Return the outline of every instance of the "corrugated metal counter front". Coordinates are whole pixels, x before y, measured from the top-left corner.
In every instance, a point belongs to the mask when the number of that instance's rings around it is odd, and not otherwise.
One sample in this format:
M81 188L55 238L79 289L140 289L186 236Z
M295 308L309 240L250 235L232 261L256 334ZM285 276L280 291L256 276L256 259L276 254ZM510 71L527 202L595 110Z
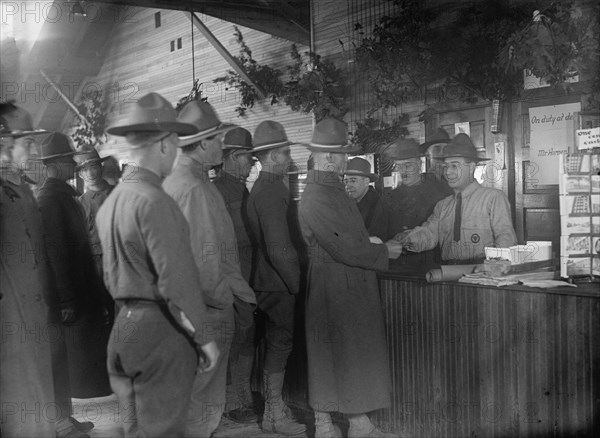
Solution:
M573 288L542 289L512 286L498 288L457 283L426 283L423 277L424 266L413 270L405 268L398 271L379 274L380 287L392 373L392 408L378 412L374 418L382 428L412 437L487 437L598 436L600 417L600 287L596 283Z

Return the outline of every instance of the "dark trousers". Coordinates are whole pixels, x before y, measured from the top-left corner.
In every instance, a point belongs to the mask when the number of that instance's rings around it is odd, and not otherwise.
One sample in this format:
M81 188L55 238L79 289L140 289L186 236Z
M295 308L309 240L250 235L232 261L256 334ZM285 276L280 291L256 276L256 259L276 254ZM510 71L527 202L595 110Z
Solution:
M204 327L205 332L213 337L220 351L220 355L216 367L211 371L197 374L194 380L188 412L185 434L186 438L208 438L218 426L225 408L226 394L227 367L230 349L234 331L234 318L233 309L231 306L224 309L210 309L215 322Z
M234 312L235 330L232 344L230 352L230 361L236 360L238 356L254 356L255 348L254 342L255 332L254 313L255 305L242 301L235 297L234 306Z
M264 371L268 373L276 373L284 371L289 356L292 350L293 342L295 308L296 300L294 296L286 292L256 292L257 306L264 315L266 349L264 363Z
M151 302L122 305L114 324L108 347L108 369L111 386L119 401L119 418L123 425L126 437L183 437L190 398L199 357L193 343L171 317L167 310Z

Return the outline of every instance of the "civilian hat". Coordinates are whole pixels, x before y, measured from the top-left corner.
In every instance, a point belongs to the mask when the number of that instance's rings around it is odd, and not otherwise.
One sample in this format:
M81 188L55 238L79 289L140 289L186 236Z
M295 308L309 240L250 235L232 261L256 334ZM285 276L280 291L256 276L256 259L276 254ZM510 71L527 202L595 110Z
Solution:
M463 133L459 133L445 146L441 158L462 157L470 159L474 161L485 161L490 159L488 158L482 158L478 157L476 149L469 136Z
M75 152L72 148L70 138L61 132L53 132L42 141L41 146L41 154L40 159L43 161L61 157L73 156Z
M233 149L252 150L252 137L249 131L241 127L237 127L225 133L224 144L223 150L229 149Z
M80 170L89 165L100 164L110 157L108 156L101 158L96 150L92 149L93 150L87 151L77 152L73 157L76 163L77 163L76 170Z
M269 120L261 122L256 128L253 137L253 147L252 151L256 152L264 150L286 146L293 144L288 138L283 125L274 121Z
M127 133L136 131L149 132L164 132L175 133L178 135L190 135L198 132L198 128L192 124L183 122L177 120L177 113L169 102L163 97L157 93L151 92L142 97L136 103L125 104L122 108L122 114L118 115L118 120L106 130L110 135L125 136Z
M0 136L17 138L32 135L46 134L50 131L44 130L34 130L33 127L32 117L27 111L9 102L9 103L1 103L0 114Z
M349 153L354 153L360 150L360 146L350 144L348 140L348 127L345 122L332 118L326 118L315 125L310 143L304 145L310 150L316 152Z
M404 160L412 158L420 158L422 155L419 150L419 146L416 140L409 138L404 138L400 137L393 142L387 145L384 149L383 154L387 157L394 160Z
M379 179L379 175L371 173L371 167L370 163L366 160L360 157L356 157L349 160L346 168L345 175L361 176L369 178L371 182L375 182Z
M237 125L225 123L221 122L218 116L210 104L204 101L190 101L181 110L177 119L178 121L195 126L197 129L197 133L187 136L181 137L179 143L180 147L186 146L215 135L228 131L237 127Z
M419 145L419 147L421 154L425 154L430 146L437 144L446 144L450 142L450 137L446 130L442 128L438 128L433 135L430 136L429 140Z

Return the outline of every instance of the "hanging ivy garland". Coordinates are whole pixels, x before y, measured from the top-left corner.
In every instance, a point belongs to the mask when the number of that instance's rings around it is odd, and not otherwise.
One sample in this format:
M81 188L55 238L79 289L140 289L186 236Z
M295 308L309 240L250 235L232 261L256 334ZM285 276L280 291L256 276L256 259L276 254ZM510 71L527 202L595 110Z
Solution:
M456 96L466 102L485 100L513 100L521 97L523 90L523 70L527 69L550 84L569 90L569 78L576 74L590 80L587 91L590 95L588 110L600 107L599 45L600 33L599 27L600 5L591 0L568 0L550 3L539 11L534 1L523 1L516 3L497 2L481 4L459 5L453 8L426 8L422 0L392 0L394 4L393 14L382 17L370 36L364 38L356 50L356 61L371 87L375 100L366 120L358 122L353 138L366 152L377 152L381 146L400 136L408 134L406 114L389 123L371 116L379 110L401 106L429 87L451 87L457 85L464 90ZM256 62L239 29L234 27L240 53L236 59L254 83L268 95L271 104L282 101L295 111L314 112L317 121L328 116L342 118L349 110L350 80L346 71L312 53L300 54L294 45L291 51L292 64L287 67L288 82L284 82L280 70ZM235 110L241 116L261 98L254 86L245 82L232 70L216 80L237 88L241 95L241 103ZM357 30L363 26L356 23Z
M84 96L79 103L75 105L80 114L86 119L84 120L76 114L73 127L73 132L71 136L77 149L83 151L91 150L97 146L103 144L106 140L105 127L106 129L106 119L108 111L108 102L104 97L104 93L99 90Z
M228 70L226 75L215 79L214 82L224 82L229 86L237 88L240 93L241 103L235 110L239 116L244 116L248 108L252 108L260 99L259 88L268 96L271 105L282 101L293 110L306 113L314 113L317 121L329 116L341 119L349 111L348 98L350 94L348 76L346 72L336 66L333 62L322 59L319 55L310 52L300 53L295 45L291 46L290 55L292 62L287 68L288 81L282 80L283 72L267 65L262 65L253 59L251 50L245 42L242 34L238 27L234 25L234 35L240 47L239 55L234 57L238 63L244 70L256 87L246 82L234 71Z

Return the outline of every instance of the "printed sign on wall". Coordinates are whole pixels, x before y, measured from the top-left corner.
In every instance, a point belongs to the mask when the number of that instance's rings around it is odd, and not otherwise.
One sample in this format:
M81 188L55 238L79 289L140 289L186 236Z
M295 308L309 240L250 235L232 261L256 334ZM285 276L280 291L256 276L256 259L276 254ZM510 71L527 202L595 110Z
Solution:
M538 185L544 185L559 184L557 170L559 159L559 155L567 153L574 144L574 114L580 111L581 103L574 103L561 105L529 108L530 130L530 162L536 171L531 175Z

